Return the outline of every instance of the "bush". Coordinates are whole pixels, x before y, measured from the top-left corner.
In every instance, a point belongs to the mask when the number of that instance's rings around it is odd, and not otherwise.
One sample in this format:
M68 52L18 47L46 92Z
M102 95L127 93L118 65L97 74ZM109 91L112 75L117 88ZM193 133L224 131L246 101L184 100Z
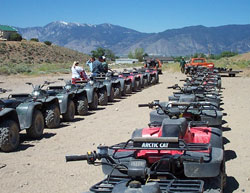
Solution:
M52 45L52 42L48 41L44 41L45 44L49 46Z
M37 38L31 38L30 41L39 42L39 39Z
M22 36L20 34L16 33L11 33L9 39L11 41L21 41L22 40Z

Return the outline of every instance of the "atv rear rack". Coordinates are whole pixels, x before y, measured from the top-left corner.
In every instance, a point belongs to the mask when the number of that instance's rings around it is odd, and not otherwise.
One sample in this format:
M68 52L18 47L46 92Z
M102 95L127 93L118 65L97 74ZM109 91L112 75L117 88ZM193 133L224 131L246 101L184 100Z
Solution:
M170 180L162 180L164 179L158 180L153 180L153 179L148 181L148 183L151 182L156 182L159 184L160 188L163 193L184 193L182 192L189 193L202 193L203 191L204 182L201 180L180 180L176 179ZM114 187L119 184L123 182L126 183L130 181L131 179L126 177L110 176L103 180L98 183L94 185L90 188L90 191L99 193L100 192L104 192L111 193Z
M124 142L111 146L110 149L117 150L125 149L126 150L168 150L187 151L204 151L212 149L210 144L196 143L187 143L183 140L178 138L179 137L163 137L159 138L149 137L150 138L142 137L138 137L140 138L135 138L131 139L126 142ZM146 145L143 145L143 143L146 144ZM151 144L149 145L147 146L147 144Z

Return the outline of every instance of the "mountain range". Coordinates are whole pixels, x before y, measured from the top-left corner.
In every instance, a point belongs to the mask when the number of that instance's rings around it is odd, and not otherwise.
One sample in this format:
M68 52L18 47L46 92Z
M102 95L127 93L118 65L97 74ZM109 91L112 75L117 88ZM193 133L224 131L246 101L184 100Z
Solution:
M157 33L144 33L131 29L106 23L97 25L74 23L70 23L61 21L57 21L48 24L43 27L33 27L23 28L15 27L22 36L27 39L37 38L41 41L50 41L54 44L73 49L85 53L89 53L98 47L110 49L118 55L125 55L137 48L144 48L145 52L151 55L160 55L171 56L188 55L196 53L208 53L217 54L223 51L232 51L240 53L249 52L250 50L250 24L242 25L228 25L216 27L194 26L186 27L178 29L172 29Z

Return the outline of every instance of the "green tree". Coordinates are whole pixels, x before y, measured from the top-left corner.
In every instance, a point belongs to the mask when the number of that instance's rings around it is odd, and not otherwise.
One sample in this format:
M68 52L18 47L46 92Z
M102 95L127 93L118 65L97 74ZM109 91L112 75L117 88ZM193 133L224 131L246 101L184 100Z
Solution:
M30 41L39 42L39 39L37 38L31 38Z
M105 54L105 49L100 47L99 46L96 50L92 50L91 52L92 56L97 58L101 56L104 56Z
M132 51L131 50L128 54L128 58L132 59L136 58L135 57Z
M115 60L116 56L115 55L112 51L113 50L107 49L105 49L100 47L95 50L92 50L91 53L93 57L97 58L101 56L105 56L110 59L113 60Z
M20 34L16 33L11 33L9 39L11 41L21 41L22 40L22 36Z
M134 59L132 58L138 59L138 61L142 62L143 60L144 54L145 56L144 49L142 48L137 48L134 50L134 54L131 50L128 54L128 58Z
M231 57L237 55L238 55L238 53L229 51L225 51L221 53L220 56L223 57Z
M44 45L45 44L49 46L52 45L52 42L48 41L44 41Z
M116 57L114 53L111 51L113 50L105 49L105 56L110 59L114 61Z

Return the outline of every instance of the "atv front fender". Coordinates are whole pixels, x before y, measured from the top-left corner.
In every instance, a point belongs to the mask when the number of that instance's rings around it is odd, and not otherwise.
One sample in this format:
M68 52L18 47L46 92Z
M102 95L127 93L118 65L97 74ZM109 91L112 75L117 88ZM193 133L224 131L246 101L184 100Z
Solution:
M96 92L97 88L89 85L88 85L84 87L84 91L85 91L87 95L87 99L89 104L93 102L93 98L94 94L93 94L95 90Z
M18 123L19 123L18 116L16 110L12 108L5 108L1 110L0 113L0 120L1 122L7 119L11 119Z
M73 98L73 94L59 94L55 96L58 98L60 109L60 113L62 114L66 113L68 109L67 110L68 106L68 101Z
M41 109L42 105L42 103L40 102L29 102L25 103L21 103L16 109L16 110L18 117L20 125L20 130L22 130L30 128L32 124L32 120L34 111L37 107L37 109Z
M107 96L110 96L111 92L112 84L110 81L105 81L102 83L106 86L107 92Z

